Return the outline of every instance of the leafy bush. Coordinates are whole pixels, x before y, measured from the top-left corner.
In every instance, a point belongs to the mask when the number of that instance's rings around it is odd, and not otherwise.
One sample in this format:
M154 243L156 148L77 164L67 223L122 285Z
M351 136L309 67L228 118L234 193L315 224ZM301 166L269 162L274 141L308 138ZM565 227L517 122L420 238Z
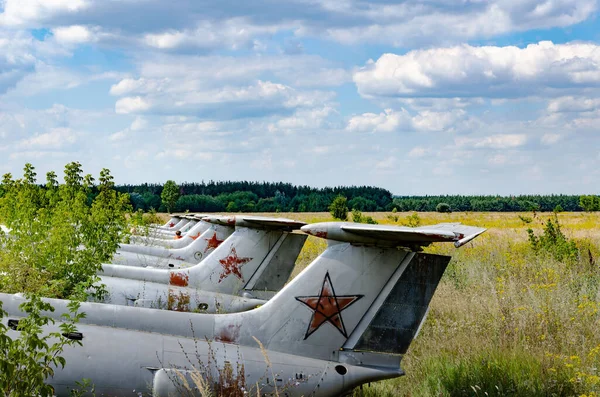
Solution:
M559 223L558 218L555 214L553 218L548 219L541 236L536 236L531 228L527 230L531 247L536 253L541 254L545 253L549 254L559 261L573 261L577 259L579 251L574 241L569 240L563 233Z
M416 212L412 214L408 216L407 215L405 222L401 223L405 226L412 227L417 227L421 225L421 219L417 213Z
M101 268L101 264L109 261L115 253L123 233L127 227L126 212L130 209L128 195L116 192L113 188L113 179L108 170L102 169L94 200L90 204L87 200L94 187L92 175L83 175L81 163L73 162L65 166L64 184L59 185L55 172L48 172L46 186L37 186L35 168L30 164L26 164L23 178L14 180L10 174L5 174L2 183L4 194L0 201L0 219L10 230L9 234L0 233L0 245L4 247L0 252L0 291L9 293L22 292L36 292L48 297L67 298L79 298L97 279L96 272ZM93 290L99 295L103 290L96 285Z
M439 203L436 207L436 211L440 213L451 213L452 211L450 205L447 203Z
M352 213L352 221L356 223L377 224L378 224L378 222L370 216L365 216L358 210L353 208Z
M85 315L78 312L79 302L71 301L69 305L70 314L65 314L59 326L59 332L52 332L42 336L42 327L55 322L49 317L42 315L43 311L54 311L50 304L41 300L38 295L33 295L30 300L21 305L20 309L27 313L26 317L20 319L15 330L19 332L19 338L13 339L8 335L9 328L0 322L0 395L5 396L33 396L48 397L53 396L53 388L45 384L45 380L53 376L55 368L64 367L67 361L61 356L66 346L81 345L81 341L67 338L63 335L76 332L75 324ZM0 320L8 314L2 309L0 301Z
M349 210L347 204L347 198L342 196L337 196L333 201L329 207L329 210L333 218L338 220L345 221L347 220L347 215Z

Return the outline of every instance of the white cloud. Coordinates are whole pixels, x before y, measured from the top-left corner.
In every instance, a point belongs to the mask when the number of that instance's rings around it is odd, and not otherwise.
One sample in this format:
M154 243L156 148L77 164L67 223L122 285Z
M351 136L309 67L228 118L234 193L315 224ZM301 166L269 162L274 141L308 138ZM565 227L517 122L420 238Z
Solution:
M36 25L41 22L50 18L61 14L77 12L87 7L91 2L84 0L3 0L4 11L0 15L0 26L5 25L9 26L32 25Z
M423 111L414 117L412 121L415 129L427 131L437 131L452 130L457 121L465 117L466 113L463 109L458 109L453 111L440 112L428 111Z
M520 48L512 46L504 47L463 45L454 47L411 51L403 55L384 54L376 61L355 72L354 80L361 95L368 97L473 97L510 98L539 95L555 95L575 89L584 90L596 85L600 85L600 46L593 44L574 43L564 44L555 44L546 41Z
M543 135L541 139L541 143L547 145L551 145L556 143L562 139L562 135L555 133L547 133Z
M139 131L144 129L148 127L148 121L145 119L141 117L136 117L129 128L133 131Z
M73 26L60 27L52 29L52 33L56 41L60 43L69 45L74 44L79 44L94 41L95 39L94 35L90 29L85 26L79 25L71 25Z
M553 113L574 112L583 112L592 111L600 109L600 98L591 98L567 96L550 100L547 109L548 111Z
M139 96L134 97L128 97L122 98L117 101L115 105L115 109L116 113L121 114L126 114L130 113L143 112L148 110L151 108L151 104L145 99Z
M458 147L470 147L484 149L482 148L493 149L506 149L519 147L525 145L527 141L527 136L524 134L501 134L497 135L493 135L479 138L469 137L459 137L455 138L455 142Z
M414 158L420 158L425 156L431 151L427 148L426 148L418 146L410 150L408 154L409 157Z
M69 128L53 128L49 132L37 135L31 138L21 141L19 146L24 148L37 147L42 147L49 149L61 148L68 145L75 143L77 139L77 134Z
M411 1L395 3L370 3L357 0L344 1L341 8L338 3L332 8L330 0L322 0L334 14L345 15L360 23L325 28L326 36L346 44L352 44L360 42L386 43L398 46L411 46L436 43L458 42L474 38L490 37L515 31L572 25L589 18L597 8L596 0L584 0L576 2L565 0L546 1L542 3L536 0L524 0L520 1L500 0L461 2L431 1L433 2ZM318 29L308 29L308 33L317 33Z
M378 114L372 113L365 113L361 115L354 116L350 119L346 128L348 131L367 132L391 132L396 130L407 123L410 117L404 109L398 112L391 109L386 109L386 111Z

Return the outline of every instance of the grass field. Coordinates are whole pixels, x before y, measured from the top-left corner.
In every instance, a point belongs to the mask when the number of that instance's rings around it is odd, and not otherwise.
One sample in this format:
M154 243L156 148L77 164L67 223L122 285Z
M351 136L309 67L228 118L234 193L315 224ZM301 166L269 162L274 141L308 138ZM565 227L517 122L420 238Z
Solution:
M428 252L452 255L452 260L434 297L426 323L403 360L404 377L372 384L354 392L356 396L600 396L600 353L599 302L600 215L593 213L561 213L557 215L563 232L578 248L577 255L561 258L552 246L535 251L529 241L527 229L532 228L537 235L542 234L546 221L555 215L546 213L418 213L422 225L444 222L460 222L489 228L487 233L458 250L450 244L441 244L427 248ZM294 274L298 273L325 249L325 241L310 236L297 262ZM409 213L369 213L379 223L400 225L407 222ZM262 214L281 216L308 222L330 221L328 213Z

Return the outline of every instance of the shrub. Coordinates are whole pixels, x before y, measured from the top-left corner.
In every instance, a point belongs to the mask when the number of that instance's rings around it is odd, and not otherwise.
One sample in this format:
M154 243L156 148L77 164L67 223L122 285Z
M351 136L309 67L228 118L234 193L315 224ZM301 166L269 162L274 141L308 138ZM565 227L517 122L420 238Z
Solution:
M349 210L347 204L347 198L340 195L334 199L329 207L329 210L333 218L343 221L347 221L347 215Z
M569 240L563 233L559 223L558 218L555 214L553 218L548 219L541 236L536 236L531 228L527 230L531 247L536 253L541 254L545 253L549 254L559 261L573 261L577 259L579 251L574 241Z
M446 203L438 203L436 207L436 211L442 213L451 213L452 211L450 205Z
M417 213L416 212L406 217L406 221L402 223L404 226L413 227L417 227L421 225L421 219Z
M378 224L378 222L370 216L365 216L358 210L353 208L352 213L352 221L356 223L377 224Z
M44 296L62 298L77 298L97 280L96 272L101 269L101 264L109 261L117 250L122 234L127 229L125 214L130 208L128 195L115 192L112 177L106 168L101 171L96 197L88 205L88 197L93 187L92 175L83 175L81 164L74 162L65 167L65 183L59 185L55 172L48 172L46 186L36 185L36 175L31 164L26 164L23 178L14 180L10 174L5 174L2 183L5 193L0 202L0 218L10 230L10 234L0 233L0 244L3 248L0 252L0 291L9 293L24 292L39 293ZM101 294L102 288L95 287L96 294Z

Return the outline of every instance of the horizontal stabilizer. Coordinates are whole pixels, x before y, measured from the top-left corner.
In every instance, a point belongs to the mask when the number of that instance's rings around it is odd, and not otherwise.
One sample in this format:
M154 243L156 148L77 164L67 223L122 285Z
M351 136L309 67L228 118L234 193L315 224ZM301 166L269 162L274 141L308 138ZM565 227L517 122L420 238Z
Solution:
M306 225L306 223L286 218L276 218L256 216L250 216L239 215L235 216L208 216L203 218L204 221L216 224L227 225L231 226L232 225L253 228L261 228L283 230L296 230Z
M415 228L385 225L374 225L339 222L314 223L301 228L308 234L327 239L345 242L383 246L402 246L416 249L434 242L453 242L457 248L462 246L484 232L484 228L468 226L457 223L448 223Z

